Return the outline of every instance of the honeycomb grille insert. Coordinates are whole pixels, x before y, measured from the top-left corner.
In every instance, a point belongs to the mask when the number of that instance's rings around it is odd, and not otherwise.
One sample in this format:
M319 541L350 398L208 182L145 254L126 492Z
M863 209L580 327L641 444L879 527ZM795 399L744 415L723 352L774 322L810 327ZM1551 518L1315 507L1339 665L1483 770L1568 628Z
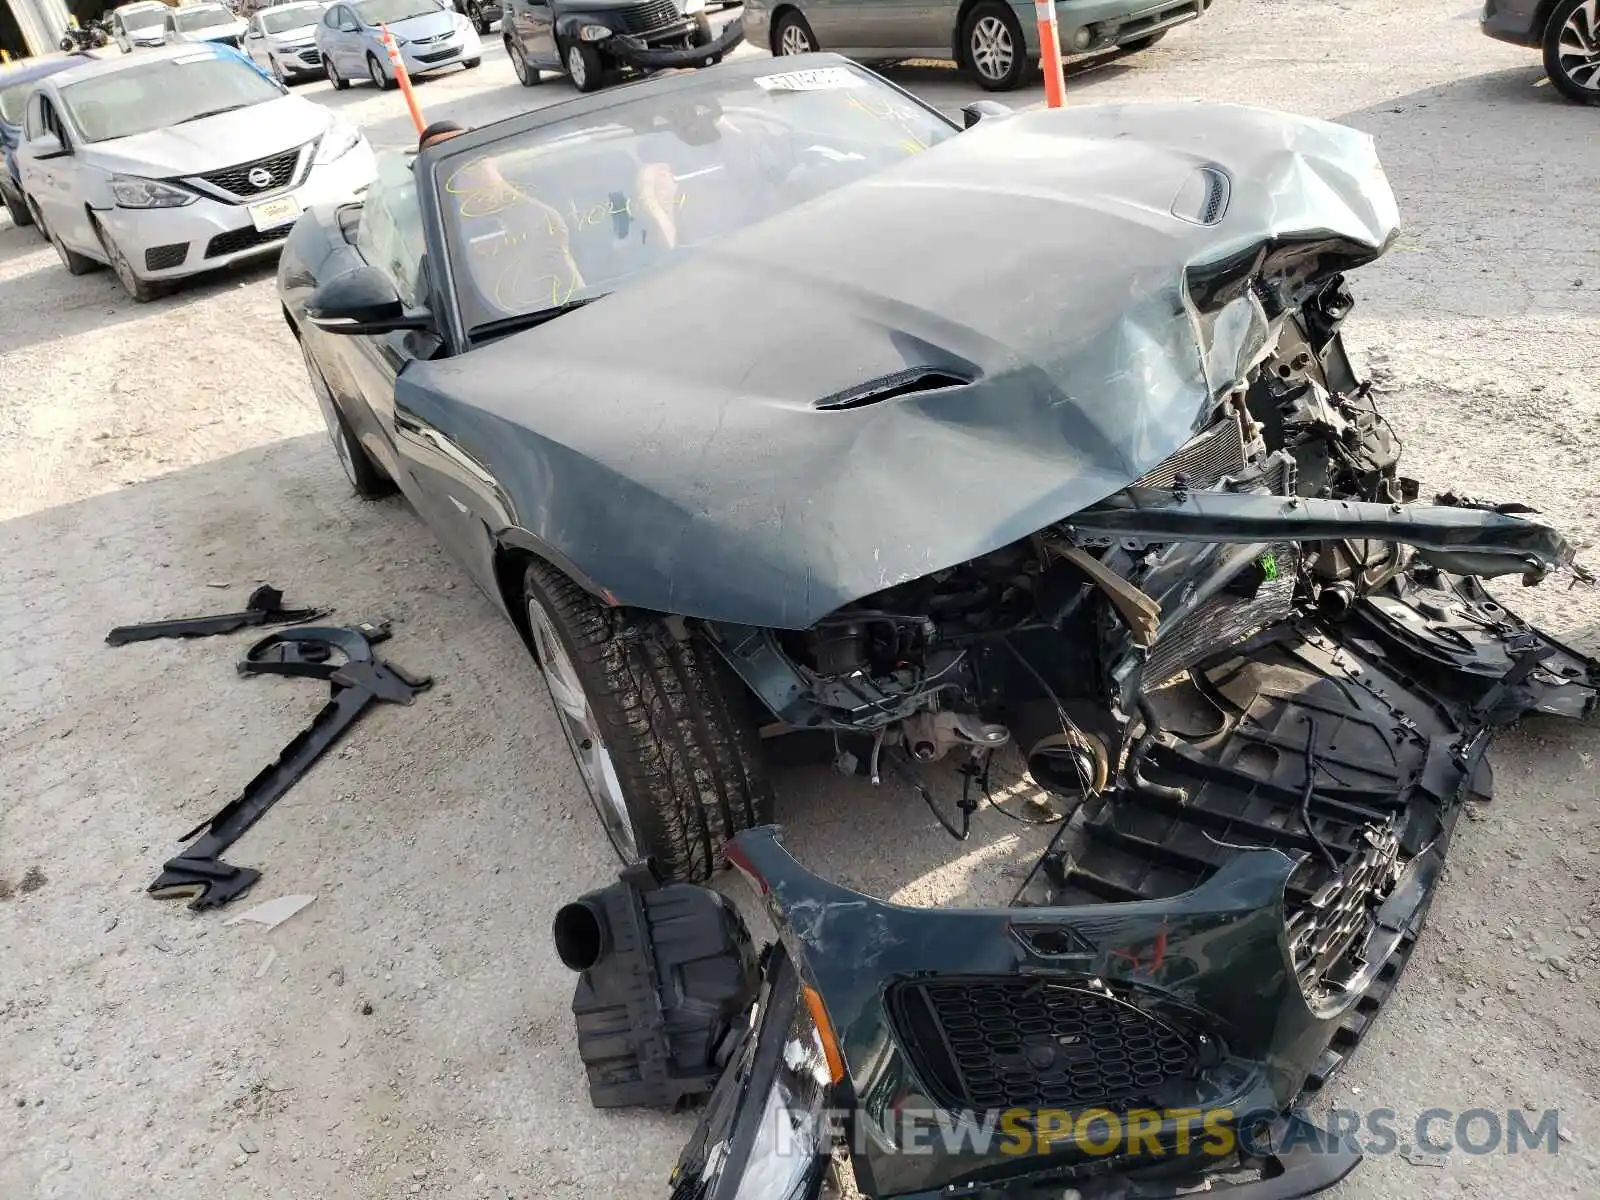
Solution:
M951 1107L984 1111L1014 1107L1086 1108L1105 1107L1115 1111L1139 1105L1158 1105L1168 1085L1196 1075L1200 1062L1195 1039L1130 1004L1098 991L1037 980L1005 978L901 984L889 994L890 1012L913 1065L938 1101Z

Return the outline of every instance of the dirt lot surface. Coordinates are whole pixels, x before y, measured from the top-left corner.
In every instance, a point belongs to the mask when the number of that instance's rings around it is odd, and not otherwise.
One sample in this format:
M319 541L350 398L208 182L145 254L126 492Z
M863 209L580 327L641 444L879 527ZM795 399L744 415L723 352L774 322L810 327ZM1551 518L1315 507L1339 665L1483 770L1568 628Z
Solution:
M0 1159L4 1199L462 1196L602 1200L656 1196L693 1119L590 1109L567 1010L574 980L555 960L546 931L559 902L614 878L615 865L521 642L400 501L364 504L348 496L264 267L211 280L148 307L131 304L108 272L69 278L43 241L0 220ZM1349 328L1425 483L1532 502L1586 544L1600 536L1600 112L1565 105L1541 82L1537 55L1484 40L1469 0L1220 0L1209 17L1141 56L1072 78L1071 103L1184 97L1252 102L1342 120L1375 134L1408 229L1396 252L1354 279L1361 305ZM1448 880L1406 984L1332 1097L1341 1107L1421 1109L1562 1109L1560 1154L1372 1158L1337 1194L1347 1198L1522 1200L1600 1195L1600 838L1594 822L1600 728L1538 721L1500 737L1498 798L1462 826ZM378 710L229 856L266 871L251 900L314 892L312 906L270 934L142 894L178 834L237 791L323 703L319 685L235 676L244 637L107 648L112 624L239 605L260 579L349 619L393 618L389 657L438 681L415 707ZM816 773L782 776L779 814L801 859L852 886L914 904L992 902L1007 892L1036 841L988 813L961 854L913 797ZM565 81L523 90L497 53L479 71L443 77L419 89L429 115L473 121L572 95ZM1547 585L1513 601L1592 653L1600 649L1598 593ZM317 84L299 90L361 122L381 145L407 140L400 96ZM945 71L917 68L895 77L950 110L980 94ZM738 336L726 314L707 314L707 328Z

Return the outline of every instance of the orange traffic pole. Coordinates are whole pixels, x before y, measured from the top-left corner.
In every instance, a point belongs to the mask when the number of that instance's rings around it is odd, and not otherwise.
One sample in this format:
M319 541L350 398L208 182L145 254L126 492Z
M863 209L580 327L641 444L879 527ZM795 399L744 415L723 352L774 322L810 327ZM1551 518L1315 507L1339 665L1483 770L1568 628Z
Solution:
M1054 0L1035 0L1035 10L1038 27L1041 67L1044 77L1047 108L1058 108L1064 105L1065 79Z
M419 135L427 127L397 45L386 24L380 26L381 37L386 49L395 78L404 96L416 129Z

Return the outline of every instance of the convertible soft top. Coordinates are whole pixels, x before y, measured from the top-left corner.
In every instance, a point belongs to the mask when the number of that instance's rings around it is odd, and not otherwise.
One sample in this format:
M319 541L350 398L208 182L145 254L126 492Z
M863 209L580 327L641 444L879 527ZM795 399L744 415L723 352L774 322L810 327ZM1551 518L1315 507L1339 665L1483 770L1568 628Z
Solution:
M1214 396L1238 380L1267 343L1271 293L1376 259L1397 234L1397 211L1368 136L1345 127L1237 106L1162 104L1044 110L984 123L897 166L729 236L566 316L458 358L411 365L398 380L396 403L472 450L500 486L510 519L622 604L753 625L802 629L846 602L991 551L1098 501L1143 476L1191 437Z

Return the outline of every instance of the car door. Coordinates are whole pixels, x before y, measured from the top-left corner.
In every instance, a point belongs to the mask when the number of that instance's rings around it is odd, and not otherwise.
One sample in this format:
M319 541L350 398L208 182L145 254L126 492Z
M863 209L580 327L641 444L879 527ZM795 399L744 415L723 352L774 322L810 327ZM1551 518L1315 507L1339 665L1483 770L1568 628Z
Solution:
M245 51L254 63L270 73L272 66L259 14L251 15L247 24L245 39Z
M32 198L44 217L46 228L70 248L100 257L102 252L88 223L82 167L74 158L74 138L60 117L54 101L48 92L40 89L30 100L25 128L25 140L18 153L19 168L23 176L24 191ZM40 140L54 138L55 145Z
M345 4L336 7L337 50L336 63L340 70L347 78L361 78L366 69L360 32L361 23L352 9Z
M865 0L861 9L861 47L898 52L925 50L943 50L946 54L953 42L958 12L961 6L958 0Z
M560 64L553 31L554 15L551 0L513 0L511 9L512 23L525 58L531 66L558 68Z

